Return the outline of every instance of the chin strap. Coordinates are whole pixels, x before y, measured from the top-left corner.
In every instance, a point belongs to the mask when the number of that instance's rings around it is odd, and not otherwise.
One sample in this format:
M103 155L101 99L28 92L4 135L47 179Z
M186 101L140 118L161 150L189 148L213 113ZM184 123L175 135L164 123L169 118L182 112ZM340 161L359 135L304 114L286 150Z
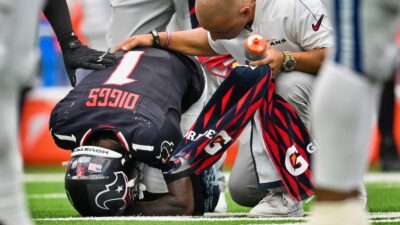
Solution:
M126 186L133 189L132 193L134 197L132 198L137 198L140 200L144 198L144 194L143 192L147 189L145 185L142 183L141 182L141 170L137 167L134 168L134 169L136 173L136 176L132 179L127 182Z

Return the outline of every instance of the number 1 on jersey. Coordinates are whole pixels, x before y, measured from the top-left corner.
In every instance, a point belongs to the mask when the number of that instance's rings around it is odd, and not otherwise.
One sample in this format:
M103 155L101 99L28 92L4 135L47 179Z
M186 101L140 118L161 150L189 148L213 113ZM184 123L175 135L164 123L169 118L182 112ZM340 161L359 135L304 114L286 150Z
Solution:
M117 85L122 86L130 83L138 81L129 77L133 72L139 62L141 58L144 53L143 51L129 51L124 55L119 64L112 74L111 74L109 78L104 84L105 85Z

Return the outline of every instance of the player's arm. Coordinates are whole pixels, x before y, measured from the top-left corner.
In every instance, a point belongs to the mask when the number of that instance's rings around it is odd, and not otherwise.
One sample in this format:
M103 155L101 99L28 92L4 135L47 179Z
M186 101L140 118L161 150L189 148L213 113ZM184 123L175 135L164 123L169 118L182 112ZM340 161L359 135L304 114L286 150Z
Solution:
M199 28L190 30L174 32L170 33L170 35L166 32L159 32L160 44L161 47L166 47L168 41L167 48L187 55L198 56L208 56L217 55L212 49L208 41L208 32L202 28ZM115 52L119 50L123 50L126 51L138 47L145 46L149 47L153 46L154 40L153 36L150 34L145 34L143 35L138 35L132 36L123 41L114 47L112 51Z
M154 215L192 215L194 211L195 206L194 197L191 178L189 176L185 176L185 177L175 180L167 184L169 192L168 194L160 198L153 201L141 201L135 202L132 210L129 210L128 214L149 215L147 216Z
M75 86L76 81L75 74L75 69L80 68L95 70L102 69L115 63L116 59L113 54L95 50L83 45L74 33L71 22L68 6L65 0L49 0L46 5L43 12L54 30L61 47L63 55L65 66L72 86Z
M296 65L295 70L312 74L317 74L321 66L327 52L328 48L318 48L320 49L315 49L307 51L301 52L292 52L293 56L296 61Z

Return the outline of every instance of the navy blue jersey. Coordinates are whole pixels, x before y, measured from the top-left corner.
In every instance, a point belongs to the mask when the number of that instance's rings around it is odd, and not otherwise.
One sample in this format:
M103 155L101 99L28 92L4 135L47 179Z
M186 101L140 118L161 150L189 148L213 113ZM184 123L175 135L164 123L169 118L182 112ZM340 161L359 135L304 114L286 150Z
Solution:
M113 130L122 143L131 151L137 160L158 168L162 167L167 160L170 154L182 138L180 130L180 115L201 97L204 86L204 79L201 68L195 60L183 55L159 49L149 48L145 48L121 54L116 65L91 73L83 80L63 99L55 106L50 119L50 130L55 141L58 146L65 149L73 149L84 144L90 135L99 130Z

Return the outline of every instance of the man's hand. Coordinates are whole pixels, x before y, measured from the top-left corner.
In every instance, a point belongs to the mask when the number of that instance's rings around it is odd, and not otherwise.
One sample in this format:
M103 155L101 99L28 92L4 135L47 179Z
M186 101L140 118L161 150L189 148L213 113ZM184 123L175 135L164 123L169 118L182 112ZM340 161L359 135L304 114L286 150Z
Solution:
M109 53L95 50L83 45L77 38L72 38L74 39L69 39L67 43L59 43L61 44L64 61L65 67L69 77L72 86L75 86L76 82L76 78L75 73L76 69L80 68L84 69L97 70L103 69L116 63L116 58L114 54Z
M295 70L298 71L316 75L318 72L321 66L325 56L329 48L318 48L310 50L298 52L291 52L293 56L296 61L296 65ZM268 55L264 59L256 61L250 61L250 65L254 66L259 65L263 65L267 64L271 67L274 77L278 73L282 66L284 58L284 54L268 45L267 46L266 55Z
M149 47L153 46L153 38L151 34L145 34L143 35L138 35L132 36L126 39L118 44L113 48L111 52L114 53L120 50L127 51L137 47Z
M284 58L283 52L281 52L277 50L272 47L267 43L266 53L266 57L260 60L256 61L251 61L249 64L252 66L265 65L269 65L271 69L274 76L279 73L280 70L282 66Z
M156 216L160 216L167 215L165 216L178 215L192 215L195 207L193 190L191 178L187 176L178 179L167 184L169 193L162 197L152 201L138 201L134 203L130 209L125 212L125 215L133 215Z

